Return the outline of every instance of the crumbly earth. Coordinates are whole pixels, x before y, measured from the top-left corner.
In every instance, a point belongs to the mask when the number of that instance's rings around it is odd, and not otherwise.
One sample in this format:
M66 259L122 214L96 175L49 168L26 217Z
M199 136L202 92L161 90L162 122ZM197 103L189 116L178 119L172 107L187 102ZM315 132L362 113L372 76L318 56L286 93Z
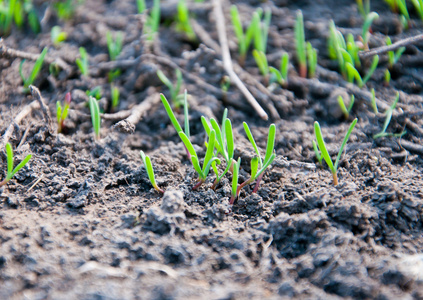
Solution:
M50 59L62 58L71 68L51 76L46 64L35 83L40 90L54 120L56 103L68 92L72 92L72 103L65 134L56 134L56 125L48 125L41 110L35 111L13 126L14 117L34 99L23 91L19 71L20 58L0 57L0 145L4 145L4 134L11 123L14 130L10 140L14 148L16 163L32 152L33 158L0 192L0 299L339 299L423 299L423 196L422 157L423 153L422 44L410 45L393 69L390 86L385 86L383 80L388 58L382 54L380 64L371 80L361 89L347 84L339 73L337 63L329 60L327 50L328 25L331 18L344 34L360 35L363 21L354 1L236 1L244 21L260 6L273 10L268 44L269 64L278 67L281 51L289 52L291 60L288 85L284 88L273 86L267 90L250 53L247 58L241 78L270 115L270 121L262 121L233 84L225 94L220 88L225 73L220 54L213 50L209 40L218 42L212 3L189 3L198 26L207 32L192 42L175 29L176 1L162 1L162 15L159 39L149 46L142 37L143 19L136 12L135 1L86 0L68 22L58 19L49 2L34 1L38 15L43 18L41 34L35 35L26 27L3 38L6 47L37 54L48 46ZM122 94L117 111L128 111L163 92L167 97L171 95L155 74L162 69L173 81L175 65L183 69L184 85L189 94L191 136L200 157L204 156L204 131L199 118L203 115L220 119L226 106L233 125L236 144L235 158L242 157L241 180L247 179L254 152L243 131L242 122L247 121L260 147L264 152L269 124L276 123L276 160L266 172L257 194L252 193L253 185L243 189L235 206L229 206L231 175L226 176L215 190L210 189L214 175L197 191L191 190L197 178L183 147L160 102L156 100L136 125L132 135L113 126L126 117L102 119L101 141L94 140L85 91L102 86L101 108L110 116L110 85L106 76L110 70L106 39L106 31L123 31L124 49L119 57L121 73L114 82ZM420 33L423 25L409 2L411 20L409 29L403 31L398 16L390 11L384 1L372 1L372 9L381 15L372 27L371 48L383 45L387 34L395 41ZM307 38L319 52L316 79L300 79L297 74L293 28L297 9L303 9ZM356 117L358 121L340 161L338 186L333 186L330 171L316 162L311 143L314 138L314 121L319 120L330 153L334 159L351 121ZM400 138L391 136L373 139L374 134L380 132L385 121L384 112L394 100L397 90L401 97L386 131L390 133L408 132ZM163 196L152 188L139 154L140 149L151 156L159 186L167 191ZM89 52L90 76L81 76L74 62L81 45ZM337 95L342 94L346 100L352 92L356 99L349 119L345 120L336 103ZM229 21L229 1L223 0L229 43L235 62L238 57L235 39ZM68 35L67 41L58 47L51 45L50 29L59 24ZM375 115L369 103L369 90L375 88L380 113ZM0 156L1 178L5 177L6 157L2 148ZM23 70L26 75L30 72L33 63L26 61ZM184 116L177 112L180 122Z

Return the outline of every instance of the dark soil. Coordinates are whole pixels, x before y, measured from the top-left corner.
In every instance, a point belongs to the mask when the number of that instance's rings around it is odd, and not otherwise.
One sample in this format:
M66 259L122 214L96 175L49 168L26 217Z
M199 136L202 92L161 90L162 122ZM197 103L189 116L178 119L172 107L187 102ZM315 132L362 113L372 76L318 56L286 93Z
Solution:
M327 56L328 21L332 18L343 33L361 34L362 19L354 1L241 1L237 4L244 20L259 6L273 9L268 49L270 65L278 66L281 50L289 53L291 60L288 88L275 88L271 93L260 90L260 82L264 83L250 53L244 68L250 76L242 78L271 117L269 121L262 121L233 84L226 95L221 90L221 81L225 75L220 54L210 48L205 35L191 42L173 26L176 1L162 1L162 17L159 38L150 49L142 38L142 20L136 13L135 1L114 1L86 0L70 21L59 20L47 1L34 1L38 16L44 17L41 34L35 35L26 27L4 37L4 44L10 48L36 54L48 46L50 59L62 58L71 68L53 77L45 66L36 82L55 120L56 103L71 91L72 101L66 134L55 134L56 124L51 129L39 109L14 126L11 138L16 163L32 152L34 158L0 192L0 299L330 299L343 298L366 299L423 299L423 194L422 157L423 153L422 44L410 45L393 70L390 86L384 86L383 77L388 58L383 54L376 73L363 89L346 84L336 66ZM156 70L161 68L173 81L175 65L184 70L184 88L188 89L192 140L203 158L204 131L199 118L203 115L220 119L226 106L234 128L237 158L242 157L241 179L246 180L254 152L243 131L242 122L247 121L260 147L266 148L267 129L273 121L276 125L276 160L266 172L257 194L252 193L253 185L243 189L234 207L229 205L231 175L226 176L215 191L210 188L214 175L197 191L191 190L197 179L183 147L160 102L155 100L131 134L120 131L113 125L125 117L102 121L101 141L94 140L85 91L101 85L103 92L101 107L110 116L110 85L106 76L110 68L105 33L110 30L124 32L124 48L117 62L126 62L114 83L121 91L120 111L128 111L146 99L154 99L160 91L169 96L169 91L156 77ZM24 93L18 70L21 58L2 57L0 61L0 135L4 134L18 112L34 100ZM380 16L373 26L370 48L384 45L385 35L389 34L394 42L421 32L423 25L409 2L410 29L402 31L398 15L391 13L384 1L372 1L372 7ZM300 79L296 71L293 29L297 9L303 9L307 39L317 48L319 65L316 79ZM354 117L359 119L340 162L338 186L333 186L330 171L317 165L312 146L314 121L319 121L331 154L334 158L351 122ZM198 22L214 41L218 41L212 4L207 2L190 6ZM387 131L395 134L407 129L405 136L373 139L373 135L381 131L385 118L383 113L395 98L396 91L400 91L400 99ZM152 188L139 154L141 149L151 156L159 186L167 191L163 196ZM347 92L355 94L356 100L349 120L344 119L336 103L336 96ZM81 76L74 62L81 45L89 52L90 76ZM59 24L68 34L68 40L56 49L51 43L50 29ZM236 41L229 23L229 1L223 1L232 56L237 59ZM375 88L381 114L375 115L369 103L369 90ZM0 160L1 180L5 177L6 161L2 136ZM33 63L25 61L24 72L29 73Z

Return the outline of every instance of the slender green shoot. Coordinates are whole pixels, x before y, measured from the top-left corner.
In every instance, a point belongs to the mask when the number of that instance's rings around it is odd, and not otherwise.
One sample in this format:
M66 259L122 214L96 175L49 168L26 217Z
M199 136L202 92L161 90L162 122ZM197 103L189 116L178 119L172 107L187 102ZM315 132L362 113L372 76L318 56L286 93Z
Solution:
M257 51L260 51L266 54L268 35L268 33L271 20L271 10L267 8L265 9L263 21L254 22L254 46ZM255 12L256 15L261 15L262 13L260 9L259 11Z
M151 42L155 37L158 32L159 27L160 23L160 0L153 0L153 6L151 9L150 15L147 16L147 19L144 25L143 32L143 34L147 36L147 40Z
M233 205L239 193L238 190L238 185L239 171L241 162L241 158L238 158L237 162L234 164L232 178L232 186L231 193L230 204Z
M349 128L340 148L334 165L331 158L328 152L324 141L319 123L316 120L314 123L314 127L317 144L323 158L326 162L330 169L333 176L333 181L335 186L338 185L338 181L337 172L339 162L343 152L343 150L357 122L357 118L353 120L353 121Z
M66 1L61 1L54 3L53 7L56 12L58 17L63 20L68 20L72 19L76 12L77 6L79 4L83 1L79 0L77 1L73 0L64 0Z
M370 0L364 0L364 2L363 4L363 0L356 0L356 1L358 8L359 11L363 18L367 18L366 17L370 12Z
M340 94L337 99L341 110L343 112L345 119L348 119L354 103L355 99L354 95L351 95L350 101L347 109L343 98Z
M100 127L101 122L99 106L97 101L94 97L90 96L89 99L89 105L91 116L93 126L96 140L100 140Z
M307 42L306 44L306 48L308 64L308 76L309 78L313 78L315 76L317 65L317 50L314 48L312 46L310 42Z
M364 77L363 79L357 69L353 66L353 64L349 62L345 62L347 77L348 82L354 83L352 82L356 81L358 86L361 88L364 86L371 77L376 69L378 65L379 59L379 55L374 55L372 63L368 71Z
M405 130L400 133L396 134L391 133L387 133L386 131L390 123L392 116L393 111L394 111L397 104L399 100L399 94L398 91L395 99L391 106L385 111L385 120L384 125L382 129L382 131L377 134L376 134L372 137L375 139L382 137L392 136L395 137L400 137L407 133L406 132Z
M145 154L143 151L140 151L140 154L147 172L149 179L154 189L163 194L164 192L164 190L158 187L157 182L156 184L155 176L151 161L150 157L146 155Z
M205 182L213 163L220 164L220 160L216 157L214 157L214 148L216 136L216 132L213 130L211 130L209 138L207 145L207 150L203 162L203 167L201 167L199 161L198 156L192 144L189 139L184 132L180 131L179 135L190 154L192 164L199 176L197 184L193 187L193 191L197 189Z
M296 46L297 58L299 69L299 75L304 78L308 77L307 76L307 65L306 46L304 28L303 13L299 10L298 9L297 14L296 21L294 31L295 29L295 42Z
M25 60L24 60L20 63L19 72L21 77L23 81L24 87L27 92L29 85L32 85L35 80L37 77L41 69L46 55L48 50L47 48L44 48L42 52L38 58L35 62L34 66L31 73L29 77L25 77L22 70Z
M376 100L374 87L373 89L372 87L371 92L372 95L371 102L372 107L374 114L378 115L376 114L378 114L378 110Z
M69 92L65 95L65 99L63 107L60 101L56 101L56 109L57 107L56 114L58 127L57 131L58 133L62 133L65 128L64 123L68 115L70 105L71 101L71 93Z
M57 48L65 41L66 41L67 37L68 36L66 32L62 31L61 27L59 26L53 26L51 30L51 40L54 46Z
M406 49L405 47L401 47L395 51L388 51L388 64L390 69L396 64ZM386 45L388 46L392 45L392 42L389 36L387 36L386 39Z
M386 69L384 73L384 84L385 86L389 86L390 85L391 75L389 69Z
M157 70L156 74L162 82L164 84L167 86L170 92L171 98L173 104L176 109L179 109L180 107L183 103L181 95L179 94L183 82L182 75L181 71L179 69L175 69L176 81L175 85L170 80L161 70Z
M80 47L79 50L80 56L81 57L76 59L76 63L82 75L87 76L89 76L89 72L88 55L86 50L84 47Z
M368 49L368 44L370 37L370 29L371 25L375 20L379 18L379 16L376 12L372 12L368 14L367 14L363 24L362 31L362 37L363 41L364 49Z
M115 38L113 38L112 34L109 30L106 34L107 45L110 59L112 61L116 60L116 59L120 54L122 50L123 44L123 33L119 31L119 32L116 33Z
M315 153L315 155L320 165L323 166L323 157L320 152L317 145L315 140L313 140L312 143L313 149Z
M120 100L120 93L119 89L115 85L111 84L111 110L114 111L116 110L119 104Z
M189 11L187 5L186 0L179 0L177 8L177 16L176 21L177 19L176 29L181 32L185 33L186 37L191 41L195 41L196 39L196 35L191 25L190 20Z
M256 27L259 26L260 18L258 11L254 13L250 23L245 32L244 32L242 24L237 7L234 5L232 5L230 10L233 29L238 42L239 59L239 63L243 66L250 46L254 38L255 32Z
M6 148L7 164L7 174L5 178L0 182L0 187L5 185L11 179L12 179L15 174L26 165L31 158L32 156L31 154L27 155L14 169L14 163L13 152L12 147L10 143L7 143L5 147Z
M411 0L412 4L413 4L416 11L419 15L421 20L423 21L423 0Z
M253 52L253 56L259 69L261 73L266 79L268 82L269 72L269 68L267 58L265 53L261 51L254 49Z
M146 5L145 0L136 0L137 10L138 14L143 14L146 9Z
M91 96L95 98L96 100L100 100L102 96L102 90L101 86L97 86L95 87L91 90L87 90L86 92L87 96Z
M289 57L288 53L284 53L281 58L280 68L279 70L273 67L269 67L269 71L275 79L271 79L271 81L275 80L277 82L281 85L284 86L287 84L288 78L289 58Z

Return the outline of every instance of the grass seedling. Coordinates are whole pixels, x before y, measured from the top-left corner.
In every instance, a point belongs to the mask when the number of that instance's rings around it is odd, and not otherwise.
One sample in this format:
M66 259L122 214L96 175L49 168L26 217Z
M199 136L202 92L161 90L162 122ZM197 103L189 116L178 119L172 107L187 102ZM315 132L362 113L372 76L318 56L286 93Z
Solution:
M146 9L146 5L145 0L136 0L136 2L138 14L143 14Z
M356 0L356 1L358 8L359 11L363 18L367 18L366 17L370 12L370 0L364 0L364 2L363 4L363 0Z
M233 204L236 199L238 195L238 183L239 171L241 162L241 158L238 158L238 161L234 164L232 178L232 184L231 195L230 204Z
M97 86L91 90L87 90L86 93L88 97L93 97L97 100L100 100L102 96L102 91L101 86Z
M56 111L57 120L58 128L57 132L61 134L65 127L64 124L64 122L68 115L70 105L71 101L71 93L69 92L65 95L65 99L63 107L59 100L56 103L57 110Z
M15 174L27 164L30 159L31 159L32 155L30 154L25 157L23 161L21 161L14 169L14 163L13 152L12 147L10 143L7 143L5 147L6 148L7 164L7 174L5 178L0 182L0 187L5 185L11 179L12 179Z
M379 18L379 16L376 12L372 12L368 14L367 14L363 24L362 31L362 38L365 51L366 50L370 48L368 48L368 44L370 37L370 28L373 21Z
M53 7L56 12L58 17L63 20L68 20L72 19L75 14L76 10L78 4L81 3L81 0L77 1L77 2L73 0L64 0L66 1L61 1L54 3Z
M90 76L89 75L88 55L86 50L84 47L80 47L79 50L80 56L81 57L76 59L76 63L82 75L86 76Z
M309 78L313 78L315 76L317 65L317 50L314 48L312 46L310 42L307 42L306 44L306 48L308 64L308 74Z
M165 84L168 88L169 90L171 95L171 99L173 104L176 109L179 109L182 104L182 100L180 95L179 95L183 80L181 71L179 69L175 69L176 81L174 85L165 75L161 70L157 70L157 75L164 85Z
M179 135L183 142L191 157L191 162L194 168L199 176L197 184L193 187L193 191L197 189L205 182L213 163L220 164L220 160L216 157L214 157L214 150L216 138L216 132L213 130L211 130L207 144L207 148L205 156L203 162L203 167L201 168L198 156L193 146L188 137L184 132L180 131Z
M196 35L192 27L190 22L189 11L185 0L179 0L177 8L177 16L176 21L177 19L176 29L181 32L185 33L186 37L191 41L197 40L196 39Z
M335 186L338 185L338 181L337 172L339 162L343 152L343 150L349 138L349 137L357 122L357 118L353 120L353 121L349 128L340 148L334 165L331 158L328 152L324 141L319 123L316 120L314 123L314 129L318 147L321 153L321 157L325 160L331 171L333 176L333 182ZM315 148L316 155L320 161L318 152Z
M110 59L112 61L116 60L116 59L120 54L122 50L123 40L123 35L120 31L116 33L115 38L113 38L111 33L109 30L106 34L107 45Z
M149 179L154 189L163 194L164 193L163 189L159 188L156 182L155 177L155 176L151 161L149 156L146 156L143 151L140 151L140 154L147 172Z
M29 85L32 85L38 75L40 71L46 55L48 50L47 48L44 48L42 52L38 58L35 62L34 66L31 73L29 77L25 77L23 74L23 71L22 71L25 60L24 60L20 63L19 70L20 75L23 81L25 91L29 91L28 90Z
M257 15L252 17L257 19L259 20L252 23L255 25L253 26L254 32L254 46L257 51L262 51L260 52L266 53L267 45L268 33L271 20L271 11L270 9L266 9L264 13L264 17L263 21L260 21L262 13L261 9L257 11L253 14Z
M323 157L320 152L317 145L315 140L313 140L312 143L313 149L315 153L315 155L320 165L323 166Z
M100 140L100 127L101 122L99 106L97 101L94 97L90 96L89 99L89 105L91 116L92 122L96 140Z
M356 68L350 62L346 62L345 64L348 82L352 83L356 81L358 86L361 88L364 86L371 77L376 69L378 65L379 59L379 55L374 55L372 63L367 73L363 79L360 74Z
M295 40L297 56L297 60L299 68L299 74L301 77L306 78L307 76L307 65L306 46L304 28L303 15L300 9L297 13L296 21L294 31L295 29Z
M267 58L264 52L254 49L253 52L253 56L259 69L261 74L264 76L266 84L270 83L269 82L269 72L270 72L268 64Z
M421 20L423 21L423 0L411 0L412 4L413 4L416 11L419 15Z
M390 85L391 75L389 69L386 69L384 73L384 84L385 86L389 86Z
M341 110L343 112L345 119L348 119L354 103L355 99L354 95L351 95L350 102L347 109L343 98L340 94L337 99Z
M14 18L14 14L17 1L18 0L10 0L7 6L6 5L5 1L0 2L0 34L3 35L9 34L11 29L12 23Z
M51 30L51 40L53 44L56 48L60 46L67 38L67 33L62 31L60 26L53 26Z
M379 114L378 113L378 110L376 101L375 92L374 88L372 88L371 91L372 96L371 101L372 108L375 115Z
M111 87L111 110L114 111L115 111L119 104L119 101L120 93L118 88L112 84Z
M216 175L216 179L213 184L212 189L214 189L221 180L225 174L229 171L233 163L234 151L234 142L232 126L231 121L227 117L227 109L225 109L223 115L222 124L220 128L216 120L212 118L209 124L204 116L201 117L202 124L209 138L211 137L211 132L214 131L216 140L214 145L216 149L217 153L223 156L226 163L226 167L223 173L219 175L217 170L216 163L212 163L212 167Z
M151 42L154 38L158 31L160 23L160 0L154 0L150 15L147 15L147 18L145 24L144 22L143 34L147 35L147 40Z
M396 13L401 13L408 21L410 18L408 12L408 10L406 4L406 0L385 0L385 1L389 6L391 10L392 11Z
M250 23L245 32L244 32L242 24L237 7L232 4L230 14L231 12L231 19L235 35L237 39L238 43L239 58L239 62L242 66L244 65L248 50L254 38L255 29L258 25L260 19L258 14L254 14Z
M396 64L406 49L405 47L401 47L395 51L388 51L388 64L390 69ZM392 42L389 36L387 36L386 39L386 45L388 46L392 45Z
M264 172L274 160L276 156L274 152L274 147L276 130L276 126L273 124L270 125L268 135L266 153L263 161L259 151L256 143L247 123L243 122L244 129L248 138L254 149L257 155L251 161L251 171L250 178L238 186L235 197L231 197L230 204L233 204L235 200L242 188L255 181L257 182L253 190L253 194L257 192L262 178L264 174Z
M289 58L289 57L288 53L284 53L281 58L280 68L278 71L277 69L273 67L269 67L269 72L274 76L276 80L280 85L284 86L287 84L288 78Z
M396 137L400 137L407 133L405 132L407 131L403 131L400 133L396 134L390 133L386 133L386 131L390 123L392 116L393 111L394 111L397 104L399 100L399 95L398 91L395 99L391 106L385 111L385 120L384 125L382 131L377 134L376 134L372 137L375 139L382 137L391 136Z

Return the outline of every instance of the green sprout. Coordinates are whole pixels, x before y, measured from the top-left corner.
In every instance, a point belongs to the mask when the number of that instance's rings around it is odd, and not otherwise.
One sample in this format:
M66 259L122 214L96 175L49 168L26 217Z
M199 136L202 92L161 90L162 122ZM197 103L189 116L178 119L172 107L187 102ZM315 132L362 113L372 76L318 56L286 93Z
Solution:
M392 68L398 61L406 49L405 47L401 47L395 51L388 51L388 62L389 68ZM387 36L386 39L386 45L388 46L392 45L392 42L389 36Z
M71 101L71 93L69 92L65 95L65 99L63 107L59 100L56 103L57 110L56 111L57 120L58 128L57 132L61 134L65 127L64 124L64 122L68 115L70 105Z
M295 40L297 55L297 59L299 67L299 75L304 78L308 77L307 76L307 67L306 46L304 28L303 15L300 9L297 13L296 21L295 26Z
M197 189L205 182L211 167L213 163L220 164L220 160L216 157L214 157L214 150L216 138L216 132L213 130L211 130L207 144L207 148L205 156L203 162L203 167L201 168L198 156L193 146L188 137L184 132L180 131L179 135L183 142L186 148L190 154L191 162L195 170L199 174L198 183L193 187L193 191Z
M367 18L366 17L370 12L370 0L364 0L364 2L363 4L363 0L356 0L356 1L358 8L359 11L363 18Z
M19 29L22 29L24 24L25 20L27 20L29 26L34 33L40 33L40 23L39 21L31 0L11 0L7 2L3 0L0 3L0 34L5 35L9 34L13 23L14 22Z
M345 119L348 119L354 103L355 98L354 95L351 95L350 101L347 109L343 98L340 94L337 99L341 110L343 112Z
M182 75L181 71L179 69L175 69L176 81L174 85L169 79L161 70L157 70L156 74L162 82L164 84L167 86L170 92L172 102L176 109L179 109L182 103L181 96L179 95L181 87L183 82Z
M276 80L280 85L284 86L287 84L288 78L289 58L289 57L288 53L283 53L282 57L281 58L280 68L279 70L273 67L269 67L269 72L274 76Z
M76 63L82 75L86 76L90 76L89 75L88 55L86 50L84 47L80 47L79 50L80 56L81 57L76 59Z
M163 189L159 188L156 182L155 177L154 171L152 165L150 157L145 155L143 151L140 151L140 154L147 172L149 179L154 189L163 194L164 193Z
M23 161L21 161L14 169L14 163L13 152L12 147L10 143L7 143L5 147L6 148L7 164L7 174L5 178L0 183L0 187L5 185L11 179L12 179L15 174L27 164L30 159L31 159L32 155L30 154L25 157Z
M111 61L114 61L120 54L122 50L123 40L123 35L121 31L117 32L115 38L113 38L111 33L109 30L106 34L107 45L110 58Z
M319 123L316 120L314 123L314 129L318 147L319 151L320 149L321 154L318 153L317 147L313 146L315 150L316 156L320 163L322 162L322 157L326 162L330 169L333 177L333 182L335 186L338 185L338 181L337 172L339 162L343 152L343 150L349 138L349 137L357 122L357 118L353 120L353 121L349 128L340 148L334 165L331 158L327 150L326 145L324 141Z
M154 0L150 15L147 15L147 19L144 25L143 32L143 34L147 36L147 40L151 42L153 40L157 33L159 28L160 22L160 0Z
M385 111L385 120L384 125L382 131L377 134L376 134L372 137L375 139L382 137L392 136L395 137L400 137L407 133L406 132L405 130L400 133L396 134L390 133L386 133L386 131L390 123L392 116L393 111L394 111L397 104L399 100L399 95L398 91L395 99L391 106Z
M316 142L314 139L312 142L313 149L315 153L315 155L320 165L323 166L323 156L321 155Z
M368 14L367 14L363 24L362 31L362 37L363 41L364 49L368 49L368 44L370 37L370 28L373 21L379 18L379 16L376 12L372 12Z
M353 83L355 79L355 82L356 80L358 86L361 88L364 86L371 77L376 69L378 65L379 59L379 55L374 55L372 63L366 75L365 75L363 79L360 74L356 68L349 62L345 63L347 74L347 81Z
M231 12L231 19L235 35L237 39L238 43L239 59L239 64L244 65L248 50L254 38L255 28L260 21L259 14L254 14L250 23L245 32L244 32L242 24L237 7L232 4L230 14Z
M253 26L254 32L254 46L257 51L262 51L260 52L266 53L267 45L268 34L271 20L271 11L270 9L266 9L264 13L264 17L263 21L260 21L262 13L261 9L253 13L259 17L255 17L258 21L254 22L254 28Z
M118 107L119 103L119 101L120 93L118 88L112 84L111 87L111 110L114 111Z
M146 5L145 0L136 0L136 2L138 14L143 14L146 9Z
M223 156L226 163L226 167L223 173L219 175L217 169L216 162L212 163L212 167L215 173L216 178L211 189L215 189L217 185L225 175L231 168L233 163L234 151L234 142L232 126L231 121L227 117L228 110L225 108L223 115L222 124L220 128L216 120L212 118L209 124L204 116L201 117L202 124L209 138L211 137L211 132L214 131L215 133L215 146L217 153Z
M222 78L220 85L221 86L221 90L226 94L228 92L229 88L231 85L231 81L229 76L225 75Z
M59 47L61 43L63 43L67 38L67 33L62 31L60 26L53 26L51 30L51 40L53 44L55 47Z
M192 27L190 22L189 11L185 0L179 0L177 8L177 16L176 21L177 19L176 29L181 32L185 33L185 34L190 41L192 41L196 40L196 35Z
M308 64L308 74L309 78L313 78L315 76L317 65L317 50L314 48L312 46L310 42L307 42L306 44L306 48Z
M392 11L396 13L400 13L408 20L410 19L408 11L406 4L406 0L385 0L385 1L389 6L391 10Z
M242 188L255 181L257 182L253 190L253 194L257 192L262 178L264 174L264 172L274 160L276 156L274 152L275 137L276 131L276 126L273 124L270 125L268 135L266 151L264 161L262 158L259 151L256 143L247 123L243 122L244 129L248 138L254 149L257 156L252 159L250 163L251 165L251 169L250 178L248 179L238 186L235 196L235 198L233 194L230 200L230 204L233 204L236 198L239 194Z
M95 135L95 139L98 140L100 139L100 127L101 122L99 106L97 101L94 97L90 96L89 99L89 105L91 116L93 126Z
M84 0L77 0L79 1L71 0L66 0L64 1L59 1L55 3L54 3L53 7L56 12L58 17L63 20L68 20L72 19L76 12L77 5L81 3Z
M18 0L10 0L7 7L4 1L0 2L0 34L6 34L10 33L11 28L15 13L15 9L17 1Z
M374 87L373 89L372 87L371 91L372 99L371 97L371 102L372 108L374 112L374 114L378 115L378 110L376 100Z
M269 74L270 70L268 64L267 58L265 53L261 51L254 49L252 53L258 67L261 73L265 78L266 82L270 81L269 80Z
M384 84L385 86L389 86L390 85L391 75L389 69L386 69L384 73Z
M415 9L419 15L421 20L423 20L423 0L411 0L412 4L413 4Z
M102 90L101 86L97 86L95 87L91 90L87 90L86 93L88 97L93 97L97 100L100 100L102 96Z
M174 114L174 113L169 103L166 98L163 94L160 94L161 100L164 106L169 118L177 133L179 134L179 132L183 132L182 128ZM187 92L185 89L184 96L184 124L185 134L188 138L190 137L189 122L188 107L187 96ZM186 152L189 159L191 160L191 155L187 148L185 147Z
M230 203L232 203L233 204L237 197L239 193L238 190L238 183L239 171L241 162L241 158L238 158L237 162L234 164L232 178L232 183L231 196Z
M25 91L27 91L29 86L33 84L33 83L37 77L40 71L46 55L48 50L47 48L44 48L42 52L36 60L31 73L29 77L26 78L23 74L23 71L22 71L25 60L24 60L20 63L19 70L20 75L23 81Z

